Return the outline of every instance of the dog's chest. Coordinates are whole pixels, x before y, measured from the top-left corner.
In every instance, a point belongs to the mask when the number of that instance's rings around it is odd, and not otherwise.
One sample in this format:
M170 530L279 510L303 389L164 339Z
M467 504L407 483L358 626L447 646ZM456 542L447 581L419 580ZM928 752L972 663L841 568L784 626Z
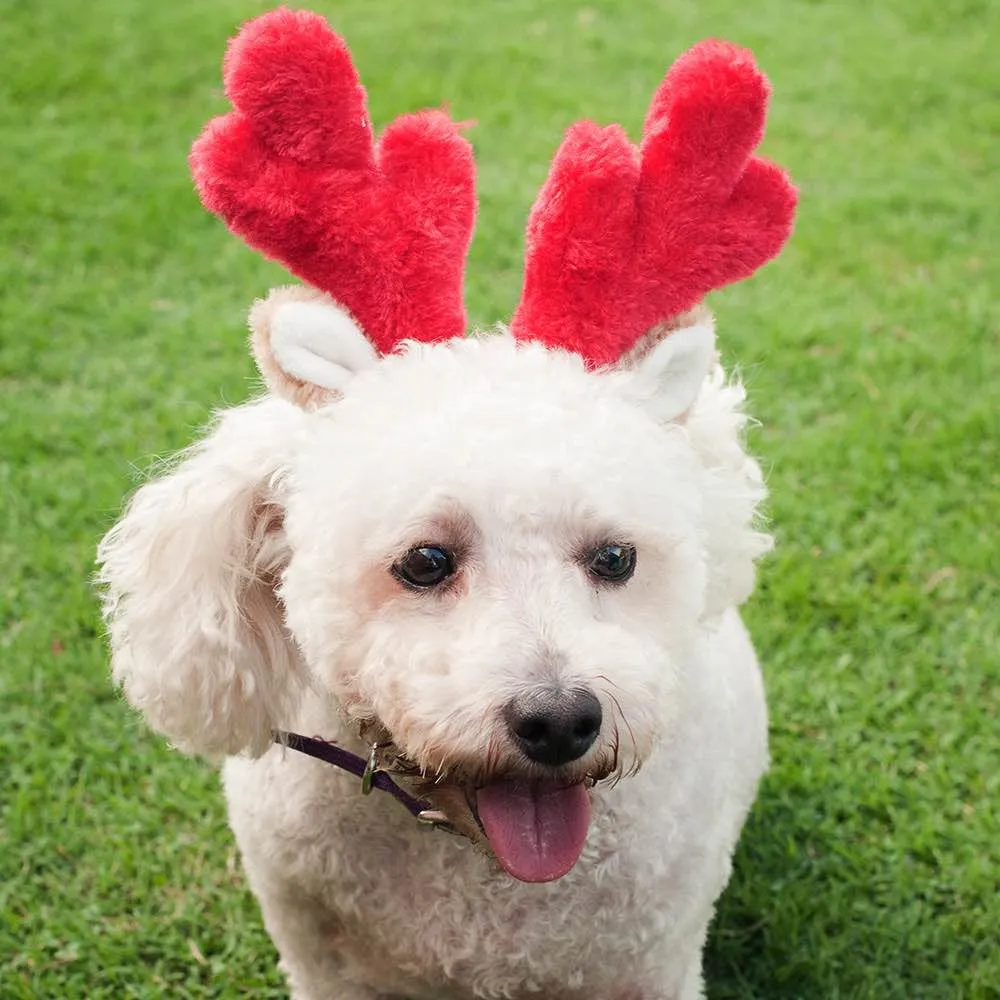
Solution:
M313 761L284 760L281 781L255 781L256 806L270 814L268 823L252 822L249 830L234 810L233 823L245 854L264 854L271 872L326 908L337 927L328 944L353 965L354 974L387 992L417 998L466 997L473 988L482 996L582 1000L595 995L641 997L638 986L671 935L676 917L669 900L690 898L688 879L697 877L691 844L674 842L649 803L655 800L646 786L652 774L614 790L614 808L598 800L588 844L577 868L559 882L532 886L512 880L465 839L422 829L387 796L361 797L354 780ZM682 871L668 862L675 852L688 856ZM635 984L621 981L623 968L637 976Z

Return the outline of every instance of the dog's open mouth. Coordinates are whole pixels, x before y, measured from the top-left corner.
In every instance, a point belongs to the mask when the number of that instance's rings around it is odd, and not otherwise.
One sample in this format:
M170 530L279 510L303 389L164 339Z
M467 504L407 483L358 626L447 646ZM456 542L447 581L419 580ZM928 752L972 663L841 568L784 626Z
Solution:
M568 785L555 782L535 782L501 779L478 788L475 792L475 807L481 827L499 863L512 876L522 881L536 883L552 881L568 873L576 863L583 849L590 822L590 796L584 782Z
M540 884L562 878L575 866L583 850L591 821L591 787L618 771L617 748L612 756L594 763L586 773L564 778L494 772L485 774L459 770L433 778L400 751L385 727L376 722L365 727L364 738L378 743L382 750L382 765L394 778L412 781L413 792L432 804L441 821L436 823L463 835L489 849L505 872L520 881Z

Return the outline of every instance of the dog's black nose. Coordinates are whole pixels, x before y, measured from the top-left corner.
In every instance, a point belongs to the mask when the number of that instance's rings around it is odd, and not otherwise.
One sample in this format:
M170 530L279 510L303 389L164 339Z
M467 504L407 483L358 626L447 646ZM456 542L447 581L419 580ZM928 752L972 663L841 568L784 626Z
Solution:
M504 709L504 719L515 742L528 758L538 763L554 766L566 764L583 756L596 740L602 724L602 709L597 697L587 689L562 690L558 689L544 689L527 693L512 700Z

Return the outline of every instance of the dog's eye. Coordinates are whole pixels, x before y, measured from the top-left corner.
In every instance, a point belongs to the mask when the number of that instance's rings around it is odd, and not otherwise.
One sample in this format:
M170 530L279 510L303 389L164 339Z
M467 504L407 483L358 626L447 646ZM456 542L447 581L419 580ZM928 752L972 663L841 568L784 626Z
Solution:
M634 546L615 544L611 543L600 547L591 554L587 568L591 575L600 581L614 583L624 583L631 577L635 569L636 561L636 550Z
M413 548L400 560L392 568L393 573L400 579L411 586L423 589L437 586L454 573L455 563L453 554L447 550L437 546L428 545Z

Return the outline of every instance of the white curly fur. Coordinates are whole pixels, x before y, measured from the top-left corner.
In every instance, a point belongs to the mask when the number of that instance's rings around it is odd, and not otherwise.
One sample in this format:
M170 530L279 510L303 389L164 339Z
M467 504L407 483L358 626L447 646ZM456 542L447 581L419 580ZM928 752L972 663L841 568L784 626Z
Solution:
M356 375L338 400L309 413L274 397L232 409L173 469L140 489L99 550L116 679L153 725L186 751L230 755L224 769L231 824L296 1000L374 1000L378 997L587 1000L694 1000L701 995L701 951L715 901L728 879L732 851L766 762L766 711L756 660L735 608L752 590L754 560L770 547L754 520L764 489L758 467L741 448L743 391L717 367L664 411L663 392L678 392L654 351L628 371L588 372L577 358L498 335L430 346L412 345ZM547 884L518 883L469 840L424 831L388 795L359 796L356 778L267 742L274 726L318 735L364 753L356 722L377 717L408 756L431 775L480 774L488 755L508 769L526 766L505 736L499 710L513 695L538 682L591 687L601 700L606 724L582 766L617 752L623 780L594 788L592 824L582 857L567 876ZM400 586L388 570L408 547L444 539L463 551L456 585L445 592L413 593ZM579 552L610 538L628 538L639 550L635 577L622 588L595 587L579 564Z

